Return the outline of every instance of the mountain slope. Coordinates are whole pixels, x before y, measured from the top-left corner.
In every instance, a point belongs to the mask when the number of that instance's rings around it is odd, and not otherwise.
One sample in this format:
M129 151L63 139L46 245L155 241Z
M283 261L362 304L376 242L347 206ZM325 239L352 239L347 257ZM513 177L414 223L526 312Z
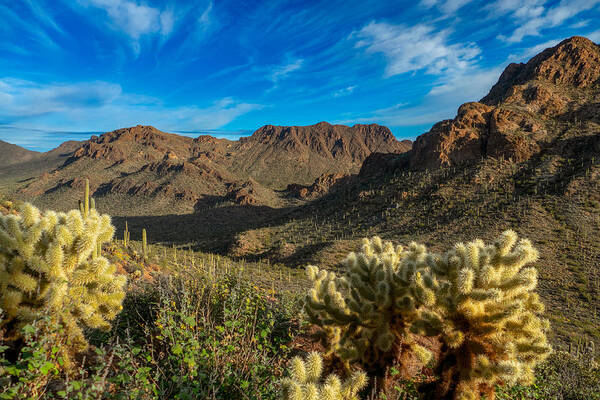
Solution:
M366 125L355 125L351 127L321 122L311 126L276 126L268 125L261 128L248 138L241 138L236 150L239 155L232 160L232 170L250 176L266 185L282 188L291 183L310 184L319 176L330 173L349 174L358 172L363 161L370 153L377 152L401 153L408 151L412 144L408 141L398 142L388 128L376 124Z
M405 245L413 241L425 243L435 250L444 250L447 244L479 238L490 241L504 229L514 229L523 237L529 238L541 253L538 263L541 295L549 310L552 326L552 339L558 346L569 342L600 339L600 332L596 310L600 309L600 145L600 67L600 47L586 39L575 37L564 42L519 67L509 66L497 84L481 102L469 103L461 106L455 119L441 122L416 140L413 150L404 154L373 154L366 159L356 179L343 181L343 186L321 198L283 214L274 214L271 219L234 233L223 231L222 241L230 240L229 255L247 258L265 258L290 265L315 264L335 268L346 253L356 249L362 237L376 235ZM196 225L201 226L202 215L196 215ZM203 239L198 239L198 246L202 248ZM203 237L190 231L190 236ZM517 68L525 72L515 74Z

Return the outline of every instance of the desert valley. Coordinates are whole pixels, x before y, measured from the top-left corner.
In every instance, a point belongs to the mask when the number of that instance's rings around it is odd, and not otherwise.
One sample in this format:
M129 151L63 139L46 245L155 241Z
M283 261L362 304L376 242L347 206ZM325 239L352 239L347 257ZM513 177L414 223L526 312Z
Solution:
M460 105L454 118L435 123L431 129L412 140L398 140L386 126L375 124L344 125L321 122L306 126L262 126L250 135L233 140L206 135L191 137L165 132L148 125L125 127L80 141L68 140L50 151L37 152L0 140L0 307L3 311L0 369L0 398L265 399L600 399L599 335L600 331L600 45L577 35L539 52L526 63L509 63L484 98Z

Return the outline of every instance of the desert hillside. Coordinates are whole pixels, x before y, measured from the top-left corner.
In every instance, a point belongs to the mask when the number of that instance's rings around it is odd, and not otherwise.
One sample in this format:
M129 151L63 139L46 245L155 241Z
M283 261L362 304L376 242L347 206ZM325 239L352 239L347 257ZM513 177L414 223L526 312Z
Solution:
M0 1L0 400L600 400L600 24L600 0L238 1L112 0Z

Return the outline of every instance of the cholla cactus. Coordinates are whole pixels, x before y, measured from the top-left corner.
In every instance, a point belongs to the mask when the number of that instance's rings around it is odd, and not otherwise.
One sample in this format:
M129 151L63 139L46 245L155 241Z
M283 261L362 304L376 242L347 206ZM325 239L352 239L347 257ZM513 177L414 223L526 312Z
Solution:
M529 240L521 239L517 244L517 234L512 231L505 231L493 245L485 245L480 239L466 244L460 243L444 254L434 256L431 268L440 281L436 294L436 303L431 307L420 310L420 317L413 326L413 330L428 335L441 335L447 351L442 356L441 372L445 380L440 387L440 395L457 399L478 399L483 392L492 398L495 384L532 383L534 366L547 357L551 351L545 334L549 327L549 321L539 318L545 309L537 294L533 292L537 285L537 269L525 266L539 257Z
M47 313L64 325L67 334L76 348L84 347L86 343L81 328L81 324L93 328L110 329L109 321L121 310L126 277L115 274L116 267L110 264L107 259L98 255L92 256L96 252L97 246L110 240L114 232L109 215L100 215L93 209L87 209L87 216L75 209L65 214L51 211L43 213L29 203L17 208L19 215L0 215L0 306L6 313L6 321L16 328L37 318L43 313Z
M311 352L305 362L297 356L291 360L290 378L284 379L282 383L283 388L282 395L282 400L358 400L358 392L365 387L368 380L366 374L359 371L352 374L343 384L337 375L331 374L321 384L322 364L322 359L318 352Z
M406 351L414 351L423 364L429 360L430 354L427 350L414 342L409 329L421 306L433 305L435 298L433 289L437 283L423 269L428 264L424 246L413 243L406 249L395 247L389 242L383 243L380 238L376 237L370 240L364 239L360 254L350 253L344 262L346 273L341 277L313 266L307 268L308 275L315 285L306 297L305 310L311 322L323 328L328 336L329 352L334 352L346 361L346 367L352 361L357 360L370 372L377 376L383 376L387 368Z

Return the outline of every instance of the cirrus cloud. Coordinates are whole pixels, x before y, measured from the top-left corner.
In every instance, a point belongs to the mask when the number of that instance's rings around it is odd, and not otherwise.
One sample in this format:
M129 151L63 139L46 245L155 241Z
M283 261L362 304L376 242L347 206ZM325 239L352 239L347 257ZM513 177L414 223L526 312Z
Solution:
M356 39L355 48L364 48L368 54L382 53L387 61L384 76L389 77L404 73L422 70L430 74L439 74L449 70L462 70L467 68L480 53L480 49L474 43L460 44L448 44L448 37L450 32L446 30L438 31L432 26L420 24L415 26L397 25L381 22L371 22L358 31L351 34L351 38Z

